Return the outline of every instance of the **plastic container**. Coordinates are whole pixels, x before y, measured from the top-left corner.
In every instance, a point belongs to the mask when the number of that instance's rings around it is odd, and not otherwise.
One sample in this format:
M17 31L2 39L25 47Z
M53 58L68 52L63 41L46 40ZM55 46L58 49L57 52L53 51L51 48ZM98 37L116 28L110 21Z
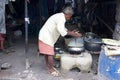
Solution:
M120 55L116 56L107 56L106 57L105 52L106 51L102 50L101 51L98 64L98 72L99 80L120 80Z

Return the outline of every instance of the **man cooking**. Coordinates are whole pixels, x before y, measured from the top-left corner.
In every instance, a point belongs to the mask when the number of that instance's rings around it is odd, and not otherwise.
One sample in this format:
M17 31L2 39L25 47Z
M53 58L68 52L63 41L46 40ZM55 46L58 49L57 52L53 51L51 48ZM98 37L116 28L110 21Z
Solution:
M52 76L59 76L60 74L54 67L54 45L58 39L60 35L63 36L70 35L76 37L81 37L82 35L77 31L76 30L70 31L65 28L65 23L66 21L71 19L72 15L74 14L73 10L71 6L67 6L65 7L64 7L61 13L57 13L53 15L49 18L48 19L45 23L41 29L39 33L39 40L38 44L39 48L39 53L44 55L45 56L46 66L49 72Z

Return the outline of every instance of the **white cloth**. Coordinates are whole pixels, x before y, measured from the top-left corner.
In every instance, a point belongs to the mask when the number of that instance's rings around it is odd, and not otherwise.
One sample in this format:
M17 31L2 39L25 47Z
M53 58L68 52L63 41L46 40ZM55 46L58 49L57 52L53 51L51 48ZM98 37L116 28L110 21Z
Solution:
M8 0L11 1L15 2L17 0Z
M66 23L65 15L62 13L59 13L52 15L46 22L41 29L39 33L39 40L40 40L49 45L53 47L55 43L61 34L61 36L63 36L67 35L67 29L65 27L65 21Z
M0 0L0 3L4 4L8 4L9 0Z

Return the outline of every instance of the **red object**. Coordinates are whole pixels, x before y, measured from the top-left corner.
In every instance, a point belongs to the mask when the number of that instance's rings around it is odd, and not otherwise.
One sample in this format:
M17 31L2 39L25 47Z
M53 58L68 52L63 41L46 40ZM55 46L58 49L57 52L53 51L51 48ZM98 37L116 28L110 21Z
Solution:
M54 48L50 46L39 40L38 44L39 48L40 55L41 54L50 55L54 55Z
M0 41L1 41L5 40L6 34L4 34L0 33Z

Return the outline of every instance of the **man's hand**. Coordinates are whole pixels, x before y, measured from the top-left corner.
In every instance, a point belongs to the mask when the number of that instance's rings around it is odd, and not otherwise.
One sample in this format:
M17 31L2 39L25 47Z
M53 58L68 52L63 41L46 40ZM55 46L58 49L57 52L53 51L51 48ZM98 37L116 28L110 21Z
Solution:
M70 35L76 37L82 37L82 34L79 33L79 31L75 30L71 31L68 31L68 35Z
M75 37L82 37L82 33L81 35L79 32L75 32Z

